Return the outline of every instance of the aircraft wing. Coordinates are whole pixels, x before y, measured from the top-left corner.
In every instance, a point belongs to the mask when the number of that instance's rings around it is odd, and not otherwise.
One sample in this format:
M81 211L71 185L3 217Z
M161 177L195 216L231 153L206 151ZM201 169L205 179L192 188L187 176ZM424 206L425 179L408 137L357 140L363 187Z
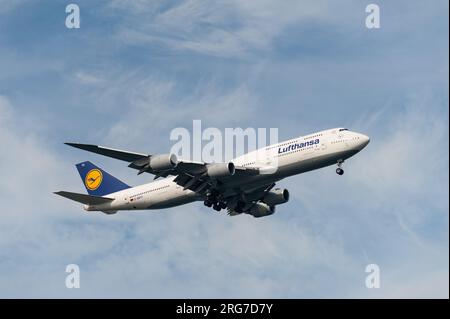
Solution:
M159 177L166 177L170 175L176 176L174 181L184 188L192 190L201 194L212 188L216 188L217 184L222 184L228 180L241 177L257 175L261 172L258 168L253 168L234 166L234 174L231 176L227 176L215 178L211 178L208 173L209 168L214 164L210 164L203 162L181 160L177 160L176 164L171 167L163 169L154 169L149 164L150 160L159 156L132 152L89 144L71 143L64 143L67 145L87 151L125 161L130 163L128 166L139 171L138 174L145 172L155 175L155 179Z
M90 144L70 143L64 143L65 144L77 148L87 151L110 157L124 161L131 162L136 161L143 158L150 156L146 154L135 153L106 147L95 145Z

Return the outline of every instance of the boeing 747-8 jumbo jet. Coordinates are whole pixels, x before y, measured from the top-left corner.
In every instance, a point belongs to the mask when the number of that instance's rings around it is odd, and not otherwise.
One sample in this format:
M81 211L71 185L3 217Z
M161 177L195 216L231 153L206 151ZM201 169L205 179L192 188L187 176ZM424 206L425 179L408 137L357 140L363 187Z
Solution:
M218 211L227 208L229 215L249 214L255 217L262 217L274 214L276 206L285 203L290 199L288 189L274 188L275 183L287 177L332 165L337 165L336 173L341 176L344 172L342 166L345 160L360 152L370 141L368 136L341 128L335 128L296 138L262 148L246 154L226 163L209 163L179 160L174 154L152 155L124 151L90 144L65 143L73 147L121 160L129 163L129 167L138 170L138 174L145 172L163 178L140 186L131 187L89 162L80 163L76 165L89 195L63 191L55 192L59 195L84 204L85 211L100 211L110 215L122 210L142 210L167 208L202 200L206 206Z

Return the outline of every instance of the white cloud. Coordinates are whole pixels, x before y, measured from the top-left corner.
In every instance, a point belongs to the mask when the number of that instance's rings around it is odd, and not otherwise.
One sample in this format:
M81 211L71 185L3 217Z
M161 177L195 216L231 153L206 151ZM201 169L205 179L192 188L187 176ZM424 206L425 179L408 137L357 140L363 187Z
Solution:
M373 143L362 153L348 163L347 179L337 179L331 168L284 181L279 184L290 188L293 198L291 203L279 207L277 214L264 219L255 219L249 216L230 217L213 213L198 203L159 212L125 213L112 216L83 213L79 206L55 197L50 192L57 185L70 184L66 164L34 134L19 134L15 126L18 117L7 98L1 97L2 114L10 113L8 124L1 127L2 144L13 150L1 159L2 173L10 183L2 183L2 189L9 190L3 201L7 203L0 244L2 254L7 257L0 265L3 274L0 278L3 296L114 297L398 297L446 297L449 285L443 283L448 276L448 256L442 254L443 246L426 237L408 220L404 221L420 241L420 246L407 234L398 234L399 226L392 225L386 228L385 221L393 222L398 214L404 218L408 212L403 200L420 189L413 187L398 193L398 202L390 200L391 183L398 187L407 185L407 181L399 182L397 178L411 171L404 169L391 171L392 176L383 181L363 176L368 167L376 171L377 159L372 153L388 156L397 144L385 148L383 143ZM380 262L382 269L382 289L375 291L363 288L365 276L364 266L373 260ZM65 265L74 262L80 265L82 273L82 290L70 291L64 287ZM398 114L393 122L429 131L427 124L416 120L422 111L415 110L410 115ZM416 153L412 146L394 155L398 160ZM446 139L439 134L442 121L433 122L436 130L428 132L439 140ZM172 86L152 86L164 96ZM376 209L392 205L392 209L374 217ZM18 228L12 231L19 213L25 215ZM385 135L373 136L373 140L388 138L393 131L386 131ZM360 210L353 208L352 196L357 196ZM12 161L21 170L6 170ZM406 265L413 276L399 273ZM418 181L429 183L423 171ZM377 198L386 198L382 207L376 202ZM436 151L436 144L429 144L430 151ZM334 188L334 193L326 193L327 186ZM359 237L359 245L354 244L355 236ZM379 246L373 246L370 241L377 241ZM328 201L320 201L325 193ZM415 163L403 163L411 168ZM438 214L432 218L443 218Z
M13 1L9 0L0 0L0 14L4 14L9 12L19 6L27 2L29 0L17 0Z
M119 114L118 120L102 134L105 143L128 146L147 148L154 147L146 152L155 152L160 146L168 147L173 143L169 141L170 129L183 124L188 130L192 131L192 120L201 119L205 128L211 126L219 127L224 126L228 127L249 119L257 109L259 100L247 87L244 81L240 86L227 89L222 89L212 81L208 82L201 81L185 94L180 94L180 82L176 81L164 80L155 76L144 75L140 72L131 72L114 77L102 84L103 89L94 96L96 108L105 114L112 113ZM150 136L164 136L164 140L153 140Z
M86 85L95 85L100 84L104 82L104 80L92 74L79 70L81 71L79 71L75 73L75 77L79 82L80 83Z
M129 44L146 44L152 43L165 45L174 50L185 50L208 55L223 57L245 57L257 51L270 51L273 39L279 35L282 30L291 24L309 19L322 20L326 19L333 20L333 9L340 9L339 13L345 12L342 7L319 1L306 3L297 1L284 1L280 3L271 1L234 1L224 2L218 1L206 2L195 0L183 1L167 9L162 9L160 3L152 1L139 1L130 6L128 2L118 1L113 1L110 7L116 10L127 10L132 14L133 23L127 23L117 35L120 39Z
M1 253L6 259L2 258L0 282L2 296L23 296L30 297L55 296L68 297L74 295L64 287L65 265L74 262L81 265L83 290L76 292L74 296L124 296L124 290L128 296L178 297L197 296L282 296L287 294L278 281L285 281L290 272L297 272L297 267L304 266L311 271L315 262L320 259L330 266L334 263L330 258L340 259L340 247L334 247L330 255L323 254L322 249L331 243L321 242L319 237L312 239L296 224L289 226L281 220L271 219L257 220L247 216L232 218L215 214L194 204L170 210L153 213L128 213L111 216L84 213L78 205L56 197L51 193L57 185L70 184L66 164L34 133L19 134L16 127L18 117L7 98L1 97L2 114L10 113L8 125L1 124L1 144L11 151L1 158L2 173L8 183L2 183L2 200L6 205L2 223ZM280 264L286 265L289 273L282 272L274 277L267 272L275 273ZM15 169L7 169L13 163Z

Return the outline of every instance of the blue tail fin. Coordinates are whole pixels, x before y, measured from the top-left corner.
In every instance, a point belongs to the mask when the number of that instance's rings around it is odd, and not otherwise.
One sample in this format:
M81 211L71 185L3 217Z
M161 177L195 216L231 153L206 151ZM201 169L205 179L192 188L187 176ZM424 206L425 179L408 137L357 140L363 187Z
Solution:
M100 196L104 196L124 189L131 188L129 186L88 161L76 164L77 169L86 188L89 195Z

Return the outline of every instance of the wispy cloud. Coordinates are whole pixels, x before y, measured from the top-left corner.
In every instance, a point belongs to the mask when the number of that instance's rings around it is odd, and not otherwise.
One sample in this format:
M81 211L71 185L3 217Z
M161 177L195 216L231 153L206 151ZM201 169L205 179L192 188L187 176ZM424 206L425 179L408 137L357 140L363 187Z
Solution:
M15 1L5 0L0 0L0 14L4 14L27 2L29 0L19 0Z
M95 85L100 84L105 81L104 80L92 74L84 72L85 71L78 71L77 73L76 71L75 77L81 84L88 85Z
M168 7L161 3L150 1L139 1L131 6L123 1L113 1L111 7L115 9L119 8L131 12L134 23L127 23L118 34L119 39L129 44L162 44L174 50L189 51L202 54L223 57L243 57L271 50L272 41L285 28L295 22L301 22L308 19L323 19L327 16L332 17L330 5L324 6L323 1L304 3L293 1L286 1L279 3L264 1L258 3L237 1L222 2L218 1L206 2L195 0L188 0Z
M257 220L249 216L230 217L214 214L196 204L154 213L126 213L110 216L82 213L78 206L52 196L55 185L70 184L66 165L41 141L17 135L11 127L2 126L2 144L12 148L16 166L25 168L20 175L4 172L7 179L17 180L19 184L9 184L12 191L5 193L11 203L26 200L19 194L24 193L31 206L19 211L8 205L1 245L4 255L0 267L11 276L0 278L0 283L6 296L113 297L125 296L134 297L332 297L338 296L357 297L386 297L445 296L446 286L441 284L431 287L432 283L448 277L445 255L439 254L441 248L416 228L424 223L426 211L419 212L423 221L411 225L408 208L404 204L417 190L407 188L408 177L414 176L428 185L427 177L428 171L417 172L411 169L390 171L390 178L379 182L364 175L367 168L376 171L382 168L376 159L390 156L392 148L375 141L389 138L393 130L374 136L367 153L349 163L347 179L339 182L331 169L302 176L302 184L295 178L282 182L294 195L291 203L279 207L278 213L269 218ZM381 264L383 288L375 292L362 288L368 255L371 261ZM78 263L82 269L82 289L73 293L64 288L64 266L72 262ZM401 123L407 127L412 125L420 131L429 131L428 124L417 120L424 109L419 109L406 116L401 111L392 120L392 124ZM409 273L417 272L417 277L399 277L397 270L404 266L401 260L386 258L391 255L400 255L409 266ZM11 111L12 104L3 96L2 114L10 113L9 122L13 127L18 115ZM12 268L18 260L39 261L44 263L32 271L25 266ZM407 232L403 236L397 233L406 226L420 239L421 245L417 245ZM394 203L390 200L393 190L385 181L399 181ZM354 201L342 201L350 194L358 195L358 209L352 208ZM439 132L444 119L436 119L436 138L446 140ZM398 150L402 157L414 156L415 148ZM39 287L43 277L46 283L46 289L24 290L28 286ZM2 167L7 167L12 158L2 158ZM31 180L36 183L29 183L25 189L20 181ZM420 201L426 201L431 189L426 191ZM386 222L395 222L400 215L403 221L386 226ZM34 208L36 203L45 208L42 212ZM383 168L398 162L392 158ZM417 258L428 261L432 266L418 262ZM378 198L386 198L383 206L378 203ZM336 189L328 194L325 185ZM375 247L370 243L374 239L379 243ZM400 162L414 168L414 163ZM327 202L319 201L325 193ZM72 180L79 181L74 171ZM20 188L22 193L14 192L15 187ZM406 287L422 287L409 291ZM431 150L436 151L436 146L430 145ZM440 168L442 162L434 162ZM389 245L389 254L384 250ZM21 280L12 280L19 275Z

